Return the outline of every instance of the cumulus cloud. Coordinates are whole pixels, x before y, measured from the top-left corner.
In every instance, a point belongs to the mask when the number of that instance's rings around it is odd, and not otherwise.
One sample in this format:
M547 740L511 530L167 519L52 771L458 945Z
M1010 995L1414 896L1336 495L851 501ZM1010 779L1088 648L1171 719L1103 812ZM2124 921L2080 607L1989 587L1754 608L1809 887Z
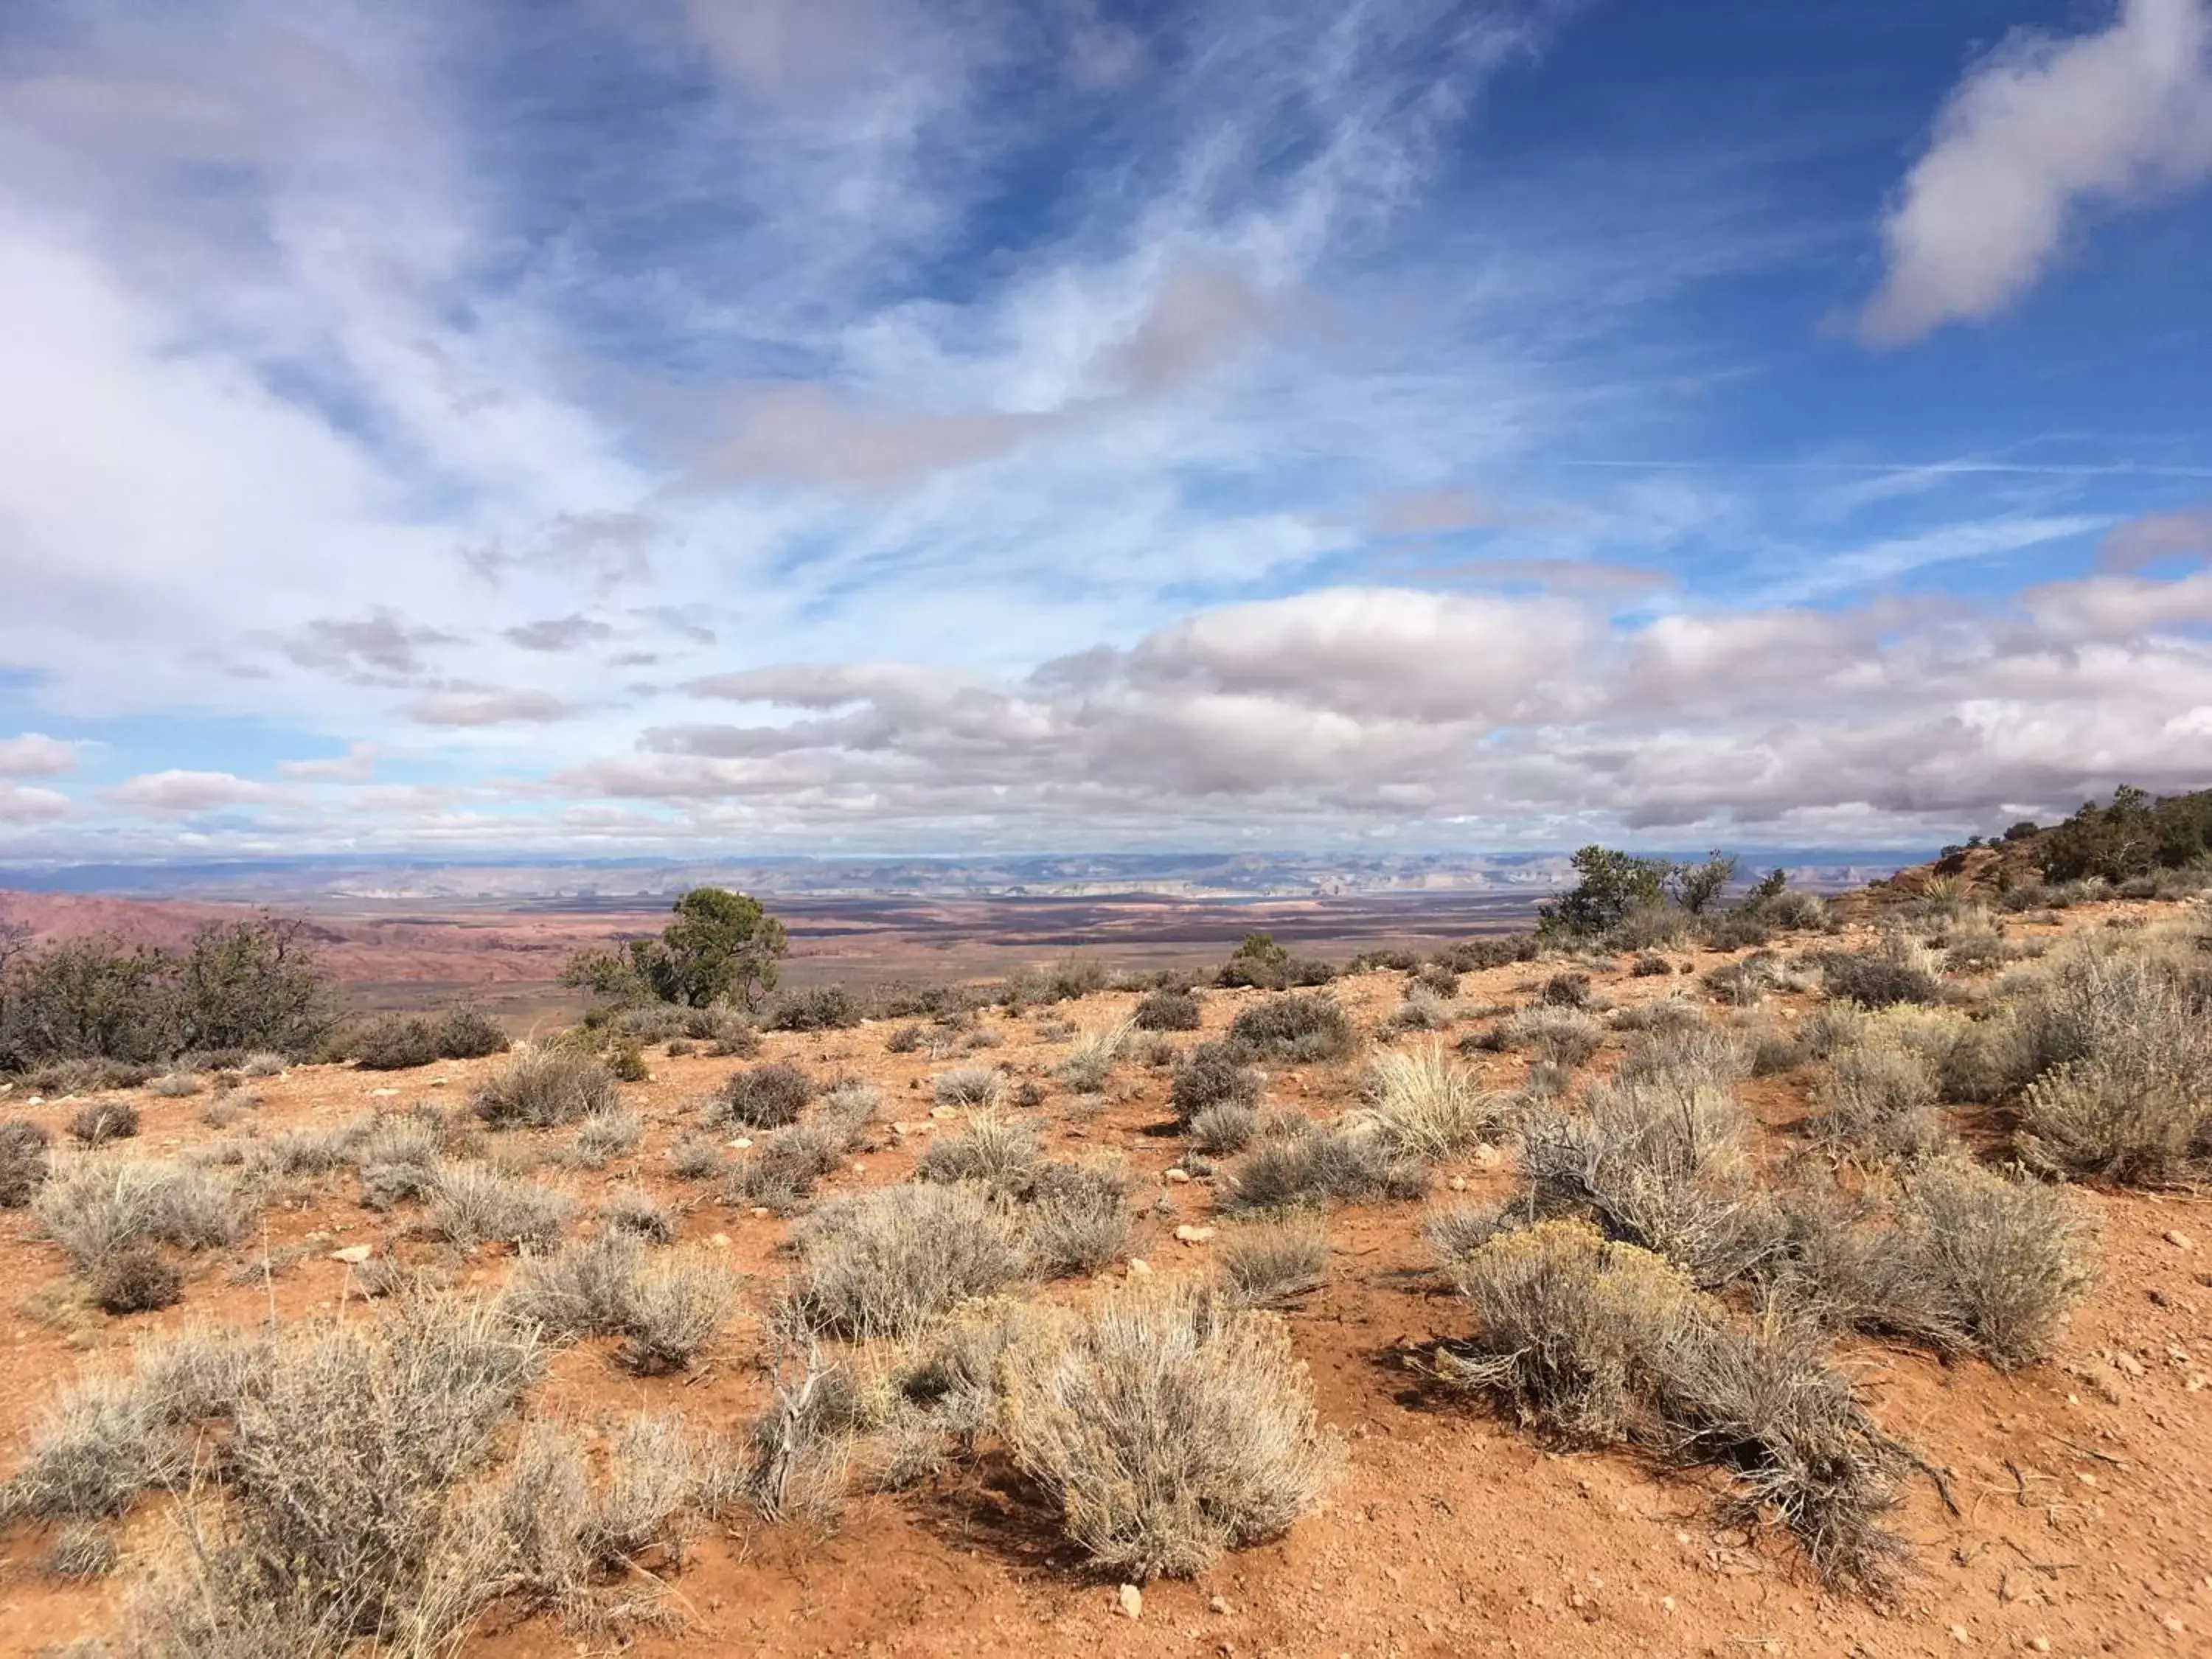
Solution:
M520 689L439 692L419 698L407 707L407 716L419 725L449 727L472 727L517 722L542 723L568 720L575 712L571 705L550 693Z
M262 804L276 799L278 792L270 785L243 779L228 772L173 769L137 775L105 792L108 799L125 807L162 814L185 815L222 807Z
M295 663L371 684L399 681L422 672L427 665L422 653L428 647L459 643L459 636L432 626L409 623L389 609L380 607L357 619L319 618L311 621L298 636L285 644L285 653Z
M914 665L794 665L711 678L696 694L800 712L790 721L658 726L641 736L639 751L570 768L556 781L580 798L629 798L726 814L761 829L821 812L879 825L1054 824L1079 813L1095 834L1167 819L1286 842L1401 817L1411 833L1528 822L1796 839L1944 832L2014 804L2058 811L2124 780L2168 789L2200 786L2212 755L2212 647L2188 625L2212 615L2212 572L2168 581L2110 574L2042 585L2015 605L1677 611L1641 623L1611 623L1595 602L1548 595L1482 599L1402 589L1338 589L1202 612L1158 629L1125 649L1101 648L1046 664L1025 678L994 684Z
M64 775L76 769L79 761L79 745L28 732L11 738L0 739L0 776L47 776Z
M2123 204L2194 186L2212 173L2212 13L2207 0L2124 0L2112 26L2097 33L2063 40L2032 32L2015 34L1971 70L1945 104L1930 148L1910 172L1883 228L1887 268L1881 285L1860 316L1861 332L1870 343L1890 345L1917 339L1948 321L1984 319L2010 305L2040 276L2088 206Z
M58 792L40 787L0 783L0 822L15 824L44 823L70 816L75 808L68 797Z
M2143 515L2112 529L2100 547L2100 563L2106 569L2133 571L2165 558L2188 557L2212 561L2212 504Z

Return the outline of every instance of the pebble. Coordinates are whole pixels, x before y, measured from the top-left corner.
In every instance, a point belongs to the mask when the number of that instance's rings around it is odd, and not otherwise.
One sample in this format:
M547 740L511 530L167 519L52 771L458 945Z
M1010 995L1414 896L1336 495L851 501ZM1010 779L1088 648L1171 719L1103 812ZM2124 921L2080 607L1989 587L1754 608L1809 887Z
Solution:
M767 1218L773 1213L768 1206L756 1206L751 1209L750 1213L755 1218Z
M851 1165L851 1172L855 1176L865 1176L866 1172L865 1165L856 1162Z
M1153 1271L1149 1262L1143 1258L1132 1258L1127 1265L1127 1273L1133 1277L1150 1277Z
M931 1109L931 1115L933 1119L943 1121L955 1118L959 1115L958 1109L949 1106L937 1106Z
M1961 1644L1968 1644L1971 1641L1971 1635L1964 1626L1954 1624L1949 1627L1949 1634L1954 1641Z
M2177 1229L2168 1229L2162 1235L2165 1241L2172 1246L2185 1252L2193 1249L2193 1242L2190 1236Z
M356 1244L342 1248L330 1252L330 1260L351 1264L365 1263L374 1253L373 1247L368 1244Z
M710 1237L708 1242L711 1248L724 1249L732 1248L732 1240L726 1233L716 1232Z
M1209 1225L1195 1225L1186 1224L1176 1226L1173 1235L1178 1242L1187 1244L1200 1244L1209 1242L1215 1235L1216 1229Z
M1164 1173L1164 1179L1169 1182L1174 1184L1183 1184L1190 1182L1192 1178L1188 1171L1179 1167L1168 1169Z
M1141 1618L1144 1600L1142 1591L1136 1584L1124 1583L1119 1587L1117 1600L1117 1610L1123 1616L1133 1620Z
M396 1097L401 1092L398 1089L392 1087L380 1087L371 1089L368 1092L371 1097Z
M1208 1605L1210 1611L1218 1615L1227 1615L1231 1613L1233 1610L1231 1603L1223 1596L1217 1595L1210 1598Z
M1463 1192L1468 1190L1468 1184L1464 1176L1455 1176L1451 1178L1449 1184L1450 1189L1455 1192Z
M2039 1635L2030 1640L2029 1645L2033 1650L2040 1653L2049 1653L2051 1650L2051 1644L2047 1636Z
M732 1150L749 1150L754 1144L750 1137L739 1137L726 1143Z

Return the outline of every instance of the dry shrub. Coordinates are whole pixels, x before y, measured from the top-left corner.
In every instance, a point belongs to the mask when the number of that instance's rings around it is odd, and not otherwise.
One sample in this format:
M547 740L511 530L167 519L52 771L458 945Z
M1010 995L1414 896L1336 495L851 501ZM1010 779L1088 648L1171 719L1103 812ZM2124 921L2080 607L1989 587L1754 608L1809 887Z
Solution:
M416 1068L430 1065L441 1058L434 1023L424 1016L392 1013L379 1017L361 1030L353 1041L357 1065L362 1069L382 1071Z
M131 1243L157 1243L192 1249L230 1243L240 1226L233 1187L208 1170L165 1161L88 1154L62 1162L33 1197L32 1207L44 1230L80 1269Z
M147 1081L144 1086L148 1092L160 1098L184 1098L203 1092L204 1086L198 1077L188 1072L176 1071L157 1075Z
M1833 1055L1814 1088L1818 1110L1807 1121L1814 1140L1837 1151L1881 1161L1913 1161L1935 1156L1954 1143L1952 1134L1935 1108L1939 1091L1937 1070L1928 1056L1877 1030Z
M1030 1182L1023 1223L1030 1263L1042 1276L1054 1278L1095 1273L1126 1253L1134 1224L1127 1206L1130 1180L1117 1163L1098 1162L1085 1164L1053 1163L1035 1170Z
M42 1125L24 1119L0 1121L0 1209L16 1209L28 1206L40 1185L46 1179L51 1167L51 1133Z
M1497 1234L1451 1264L1455 1283L1474 1312L1477 1331L1471 1341L1438 1351L1438 1373L1447 1382L1490 1393L1510 1406L1522 1419L1596 1444L1628 1438L1638 1426L1650 1361L1692 1313L1693 1292L1686 1277L1649 1250L1610 1241L1586 1222L1553 1220Z
M747 1427L741 1462L720 1474L707 1498L707 1507L717 1513L734 1501L746 1503L772 1524L802 1516L825 1524L835 1516L843 1500L856 1439L866 1425L868 1411L849 1367L823 1361L816 1345L801 1338L790 1353L780 1348L772 1364L770 1403Z
M972 1182L999 1196L1016 1196L1026 1191L1042 1157L1036 1129L1025 1121L1000 1117L994 1110L978 1112L960 1133L933 1137L920 1163L919 1173L924 1180L939 1182Z
M511 1317L559 1341L594 1335L617 1335L624 1339L619 1357L626 1367L646 1375L684 1369L715 1337L726 1318L732 1298L728 1275L702 1261L663 1257L648 1263L645 1248L633 1233L609 1231L522 1264L508 1291L504 1306Z
M720 1096L721 1115L725 1121L748 1128L777 1129L796 1122L817 1092L816 1084L802 1069L789 1062L780 1060L735 1072L728 1079Z
M1820 1324L1899 1337L1943 1353L1978 1352L2004 1370L2031 1363L2048 1353L2064 1310L2090 1281L2092 1253L2087 1222L2061 1189L1992 1173L1959 1158L1945 1158L1914 1170L1897 1194L1894 1218L1880 1217L1864 1204L1854 1210L1832 1200L1802 1199L1788 1205L1786 1250L1771 1276L1780 1297Z
M2181 968L2150 949L2096 945L2071 951L2015 1001L2009 1032L2014 1055L2006 1071L2031 1078L2021 1101L2020 1152L2033 1167L2054 1173L2154 1185L2187 1179L2212 1158L2212 1026Z
M1006 1075L996 1067L980 1065L954 1066L931 1078L930 1087L933 1101L938 1105L989 1110L995 1109L1004 1102L1006 1086Z
M1389 1030L1436 1032L1449 1030L1457 1015L1453 1005L1425 987L1417 983L1409 988L1399 1008L1393 1012L1387 1023Z
M143 1242L127 1244L108 1252L89 1265L86 1271L87 1291L94 1303L109 1314L118 1315L158 1310L174 1305L183 1296L183 1274L155 1246Z
M711 1140L695 1135L679 1139L668 1151L669 1172L678 1180L696 1182L717 1179L724 1173L725 1163L720 1147Z
M1748 1118L1731 1091L1686 1073L1612 1084L1590 1090L1581 1114L1545 1113L1533 1117L1523 1130L1522 1163L1539 1208L1551 1212L1581 1210L1596 1215L1609 1235L1660 1254L1710 1286L1741 1275L1774 1248L1772 1218L1753 1184L1744 1143Z
M440 1165L429 1183L427 1221L437 1235L465 1248L491 1241L542 1251L552 1248L576 1206L568 1194L501 1171L479 1162Z
M68 1130L74 1139L87 1146L97 1146L113 1140L137 1137L140 1133L141 1115L135 1104L118 1099L102 1099L88 1103L71 1116Z
M644 1135L644 1121L635 1113L619 1109L592 1114L580 1121L568 1151L570 1160L582 1167L596 1170L635 1150Z
M1260 1116L1255 1105L1235 1101L1222 1101L1199 1109L1189 1120L1188 1127L1192 1146L1201 1153L1218 1156L1236 1153L1244 1149L1258 1129Z
M263 1377L235 1403L224 1503L188 1510L193 1545L186 1562L134 1607L131 1635L139 1650L167 1659L215 1653L337 1655L367 1637L407 1653L432 1650L502 1585L498 1563L483 1559L455 1485L486 1463L501 1428L540 1367L533 1342L480 1305L440 1303L412 1305L374 1323L320 1326L294 1332L277 1346ZM466 1571L454 1570L459 1553L471 1555Z
M555 1046L525 1049L480 1083L472 1097L472 1110L493 1127L545 1127L568 1124L617 1108L618 1097L614 1077L599 1060L572 1047Z
M1241 1009L1231 1024L1229 1039L1253 1055L1291 1063L1306 1063L1343 1057L1357 1047L1358 1035L1350 1018L1331 995L1324 994L1291 994L1270 997Z
M1798 1535L1825 1578L1880 1591L1890 1586L1905 1547L1885 1526L1898 1452L1803 1334L1778 1327L1750 1336L1729 1328L1680 1273L1649 1251L1612 1242L1583 1222L1551 1221L1498 1234L1453 1263L1454 1277L1476 1316L1473 1339L1437 1350L1435 1371L1443 1381L1492 1395L1528 1421L1587 1443L1637 1442L1674 1461L1725 1468L1743 1489L1731 1510L1746 1525L1775 1513Z
M681 1513L694 1492L698 1476L696 1454L678 1418L641 1414L627 1421L610 1439L602 1480L593 1482L575 1427L551 1419L532 1423L501 1476L470 1504L464 1544L440 1562L439 1579L451 1581L465 1571L496 1572L502 1588L518 1602L551 1608L574 1622L591 1628L656 1614L665 1591L644 1565L657 1553L672 1565L681 1558ZM464 1601L482 1592L464 1583L448 1582L441 1601ZM619 1595L597 1594L596 1580L611 1574L622 1587Z
M654 1246L673 1243L677 1230L676 1213L641 1188L624 1187L610 1193L599 1207L601 1224L611 1232L627 1235Z
M1802 1331L1774 1324L1747 1334L1700 1316L1675 1325L1655 1363L1658 1452L1674 1462L1724 1468L1742 1490L1728 1508L1730 1518L1748 1528L1776 1516L1797 1537L1823 1580L1883 1595L1893 1591L1909 1554L1908 1546L1887 1524L1902 1450L1874 1424L1844 1377L1826 1364L1814 1343Z
M843 1139L832 1128L819 1123L795 1123L758 1139L732 1164L723 1193L726 1201L743 1207L764 1208L780 1216L793 1213L811 1196L818 1182L843 1163Z
M1138 1030L1157 1032L1196 1030L1202 1024L1202 1005L1198 993L1191 988L1170 987L1152 991L1139 1000L1133 1012L1133 1023Z
M0 1520L19 1516L42 1521L97 1517L123 1513L143 1490L180 1481L190 1467L190 1445L177 1431L178 1421L161 1410L155 1396L137 1377L92 1371L67 1385L41 1408L32 1426L27 1461L0 1491Z
M963 1301L995 1291L1020 1276L1024 1261L1013 1222L977 1190L965 1185L917 1185L875 1189L828 1204L799 1225L794 1237L801 1263L793 1305L811 1324L828 1334L860 1340L913 1335Z
M1255 1109L1261 1094L1261 1075L1247 1063L1243 1052L1232 1042L1217 1042L1195 1044L1176 1063L1170 1082L1170 1103L1177 1122L1190 1127L1202 1112L1218 1106Z
M1376 1057L1368 1085L1381 1132L1391 1146L1414 1158L1437 1163L1464 1152L1492 1135L1502 1121L1499 1103L1480 1090L1472 1073L1449 1058L1438 1044L1431 1044L1423 1051L1389 1051Z
M1320 1500L1341 1457L1334 1439L1317 1422L1310 1385L1278 1318L1232 1307L1199 1289L1122 1287L1097 1292L1084 1314L1041 1316L1016 1334L1002 1361L1004 1431L1018 1462L1058 1500L1067 1534L1100 1566L1139 1581L1163 1575L1188 1577L1207 1569L1224 1551L1277 1537Z
M1922 952L1894 938L1881 951L1868 953L1821 951L1813 958L1820 969L1828 996L1874 1010L1899 1004L1932 1004L1942 1000L1942 984Z
M1275 1210L1337 1201L1354 1202L1379 1199L1408 1200L1423 1196L1429 1185L1428 1166L1393 1147L1371 1121L1322 1126L1304 1118L1285 1119L1285 1133L1267 1137L1237 1165L1219 1201L1231 1210Z
M1546 1006L1522 1010L1512 1015L1497 1032L1495 1040L1503 1047L1529 1048L1541 1059L1568 1068L1583 1064L1595 1054L1602 1039L1602 1028L1589 1013L1571 1007Z
M1070 1090L1081 1093L1094 1093L1103 1090L1127 1046L1132 1027L1126 1022L1098 1030L1086 1031L1079 1036L1057 1070L1061 1082Z
M1910 1180L1900 1210L1917 1273L1942 1322L1994 1363L2007 1369L2042 1358L2055 1339L2060 1314L2087 1286L2090 1275L2087 1234L2079 1210L2062 1190L2027 1181L2009 1180L1961 1161L1945 1161L1922 1170Z
M1324 1279L1331 1250L1326 1225L1316 1218L1300 1216L1277 1221L1239 1227L1230 1234L1220 1247L1218 1262L1226 1289L1241 1306L1277 1307L1319 1286Z

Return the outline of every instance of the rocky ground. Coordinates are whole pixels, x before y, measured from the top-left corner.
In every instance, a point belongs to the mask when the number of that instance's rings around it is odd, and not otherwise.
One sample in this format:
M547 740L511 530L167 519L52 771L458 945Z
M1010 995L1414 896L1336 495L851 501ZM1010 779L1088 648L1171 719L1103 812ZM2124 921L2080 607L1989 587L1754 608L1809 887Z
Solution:
M518 1656L627 1647L642 1654L1644 1655L2212 1652L2212 1205L2202 1194L2074 1188L2098 1229L2098 1276L2050 1360L2014 1372L1863 1340L1838 1351L1876 1418L1943 1477L1910 1480L1899 1522L1914 1551L1902 1597L1887 1606L1822 1588L1789 1535L1717 1522L1714 1479L1665 1470L1632 1452L1565 1451L1477 1404L1437 1397L1409 1362L1467 1324L1419 1237L1423 1203L1356 1205L1333 1211L1328 1279L1289 1311L1290 1331L1348 1459L1324 1506L1277 1541L1231 1555L1195 1582L1155 1582L1135 1601L1074 1559L1037 1491L990 1453L908 1492L855 1495L833 1527L738 1522L697 1529L662 1622L608 1631L489 1616L470 1634L466 1652ZM1184 1150L1166 1115L1167 1068L1124 1062L1103 1100L1074 1101L1053 1079L1068 1044L1054 1021L1098 1030L1128 1016L1133 995L1106 994L978 1022L986 1045L957 1055L886 1052L891 1024L769 1036L754 1060L648 1053L652 1078L622 1088L647 1130L637 1149L597 1171L562 1163L569 1130L504 1132L509 1156L586 1200L614 1184L642 1186L679 1212L678 1249L709 1254L738 1279L741 1311L706 1361L671 1376L636 1377L611 1364L609 1340L562 1350L530 1409L607 1423L636 1410L678 1410L699 1430L738 1432L763 1403L762 1312L790 1269L788 1220L729 1204L667 1172L668 1149L696 1127L699 1102L739 1066L787 1058L817 1077L865 1077L887 1097L869 1143L823 1192L906 1181L930 1137L957 1130L957 1113L932 1112L929 1078L953 1063L991 1063L1043 1087L1031 1118L1056 1156L1118 1152L1139 1178L1137 1240L1107 1275L1205 1273L1228 1227L1207 1180L1177 1179ZM349 1247L362 1245L454 1285L496 1291L514 1258L493 1246L469 1254L425 1237L412 1209L364 1210L350 1173L288 1183L234 1247L196 1256L179 1306L121 1318L97 1311L27 1211L0 1212L2 1434L21 1437L57 1383L158 1328L185 1322L363 1317ZM460 1106L495 1058L385 1074L316 1066L246 1083L214 1114L214 1097L137 1097L144 1119L133 1152L175 1156L423 1099ZM51 1534L19 1522L0 1534L0 1652L37 1653L112 1636L137 1561L176 1547L167 1503L146 1503L122 1524L123 1566L107 1577L69 1580L50 1570ZM1778 994L1747 1014L1715 1005L1701 978L1729 953L1668 950L1672 974L1630 976L1626 957L1589 964L1595 999L1620 1011L1662 996L1692 996L1717 1018L1800 1019L1807 999ZM1268 1069L1271 1100L1322 1116L1356 1105L1364 1057ZM1747 1082L1744 1097L1778 1149L1808 1109L1808 1075L1800 1070ZM1439 1041L1380 1032L1405 992L1404 975L1372 972L1334 986L1371 1043ZM1483 1147L1439 1169L1434 1202L1509 1190L1511 1156ZM1522 963L1465 975L1460 1006L1527 1004L1558 963ZM2006 928L2019 942L2162 907L2101 905ZM1201 1036L1218 1034L1258 991L1207 991ZM1489 1088L1515 1086L1526 1057L1477 1053L1468 1060ZM77 1103L25 1103L20 1087L0 1110L63 1122ZM1584 1072L1601 1073L1634 1038L1613 1030Z

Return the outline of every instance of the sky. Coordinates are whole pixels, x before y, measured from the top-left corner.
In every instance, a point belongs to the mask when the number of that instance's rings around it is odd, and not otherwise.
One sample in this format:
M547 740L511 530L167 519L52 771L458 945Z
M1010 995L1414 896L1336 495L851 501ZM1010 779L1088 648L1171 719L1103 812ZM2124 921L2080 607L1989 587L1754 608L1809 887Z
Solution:
M2212 782L2212 2L1326 0L1165 5L1094 0L13 1L0 10L0 860L387 854L608 856L1014 850L1933 845L2132 782L2168 792Z

